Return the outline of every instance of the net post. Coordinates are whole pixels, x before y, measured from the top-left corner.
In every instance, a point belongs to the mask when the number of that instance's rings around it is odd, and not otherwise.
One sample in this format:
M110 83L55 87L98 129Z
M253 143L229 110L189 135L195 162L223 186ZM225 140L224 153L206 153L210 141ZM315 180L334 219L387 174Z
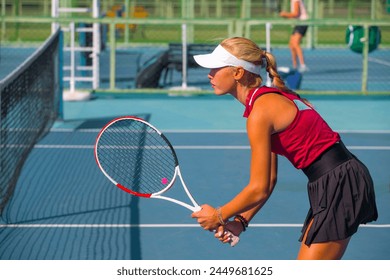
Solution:
M59 101L58 116L59 120L64 120L63 105L63 99L64 79L63 81L64 73L63 75L64 55L63 49L64 45L64 37L63 32L60 28L59 31L59 36L58 57L58 74L59 82L58 80L59 86L59 91L58 95Z

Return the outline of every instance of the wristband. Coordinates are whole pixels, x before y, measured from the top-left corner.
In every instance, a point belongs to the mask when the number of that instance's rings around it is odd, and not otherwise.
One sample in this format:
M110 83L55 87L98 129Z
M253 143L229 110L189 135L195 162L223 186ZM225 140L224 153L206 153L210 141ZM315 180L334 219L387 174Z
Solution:
M235 218L237 218L240 222L243 228L243 231L246 231L247 226L248 228L249 222L241 215L236 215Z

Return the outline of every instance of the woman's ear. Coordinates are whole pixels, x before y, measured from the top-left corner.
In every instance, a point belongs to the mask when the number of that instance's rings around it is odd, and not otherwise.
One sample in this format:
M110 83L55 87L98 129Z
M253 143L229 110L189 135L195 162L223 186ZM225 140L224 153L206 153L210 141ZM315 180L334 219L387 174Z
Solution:
M238 66L239 67L235 67L234 74L234 78L237 82L238 81L244 76L245 72L245 71L242 67Z

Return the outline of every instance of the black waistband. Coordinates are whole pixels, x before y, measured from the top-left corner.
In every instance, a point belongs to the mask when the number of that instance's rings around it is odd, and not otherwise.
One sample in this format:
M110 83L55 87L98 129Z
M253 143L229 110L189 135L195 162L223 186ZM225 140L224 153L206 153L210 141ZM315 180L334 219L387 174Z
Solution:
M336 143L319 156L311 165L306 168L302 169L302 170L306 175L311 182L316 180L325 174L346 161L352 158L353 156L348 150L341 141Z

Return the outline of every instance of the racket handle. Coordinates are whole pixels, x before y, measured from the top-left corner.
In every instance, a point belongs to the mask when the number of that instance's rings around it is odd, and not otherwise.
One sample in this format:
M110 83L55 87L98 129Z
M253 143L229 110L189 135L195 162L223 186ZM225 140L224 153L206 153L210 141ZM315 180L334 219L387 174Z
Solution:
M231 232L227 230L227 231L224 232L225 235L228 234L230 238L230 242L228 243L232 246L230 247L233 247L238 244L238 243L240 239L240 238ZM213 231L216 232L216 230Z
M231 247L233 247L238 244L238 243L240 239L240 238L232 233L233 232L227 231L227 234L229 234L231 241L229 243Z
M198 205L196 205L195 207L194 205L193 212L197 212L201 210L202 208Z
M238 244L238 243L240 239L239 237L235 235L231 232L230 231L226 231L225 234L229 234L229 236L231 240L229 243L231 246L232 247L233 247ZM197 206L194 206L193 211L194 212L200 211L202 209L199 205L195 205ZM213 231L216 232L216 230Z

